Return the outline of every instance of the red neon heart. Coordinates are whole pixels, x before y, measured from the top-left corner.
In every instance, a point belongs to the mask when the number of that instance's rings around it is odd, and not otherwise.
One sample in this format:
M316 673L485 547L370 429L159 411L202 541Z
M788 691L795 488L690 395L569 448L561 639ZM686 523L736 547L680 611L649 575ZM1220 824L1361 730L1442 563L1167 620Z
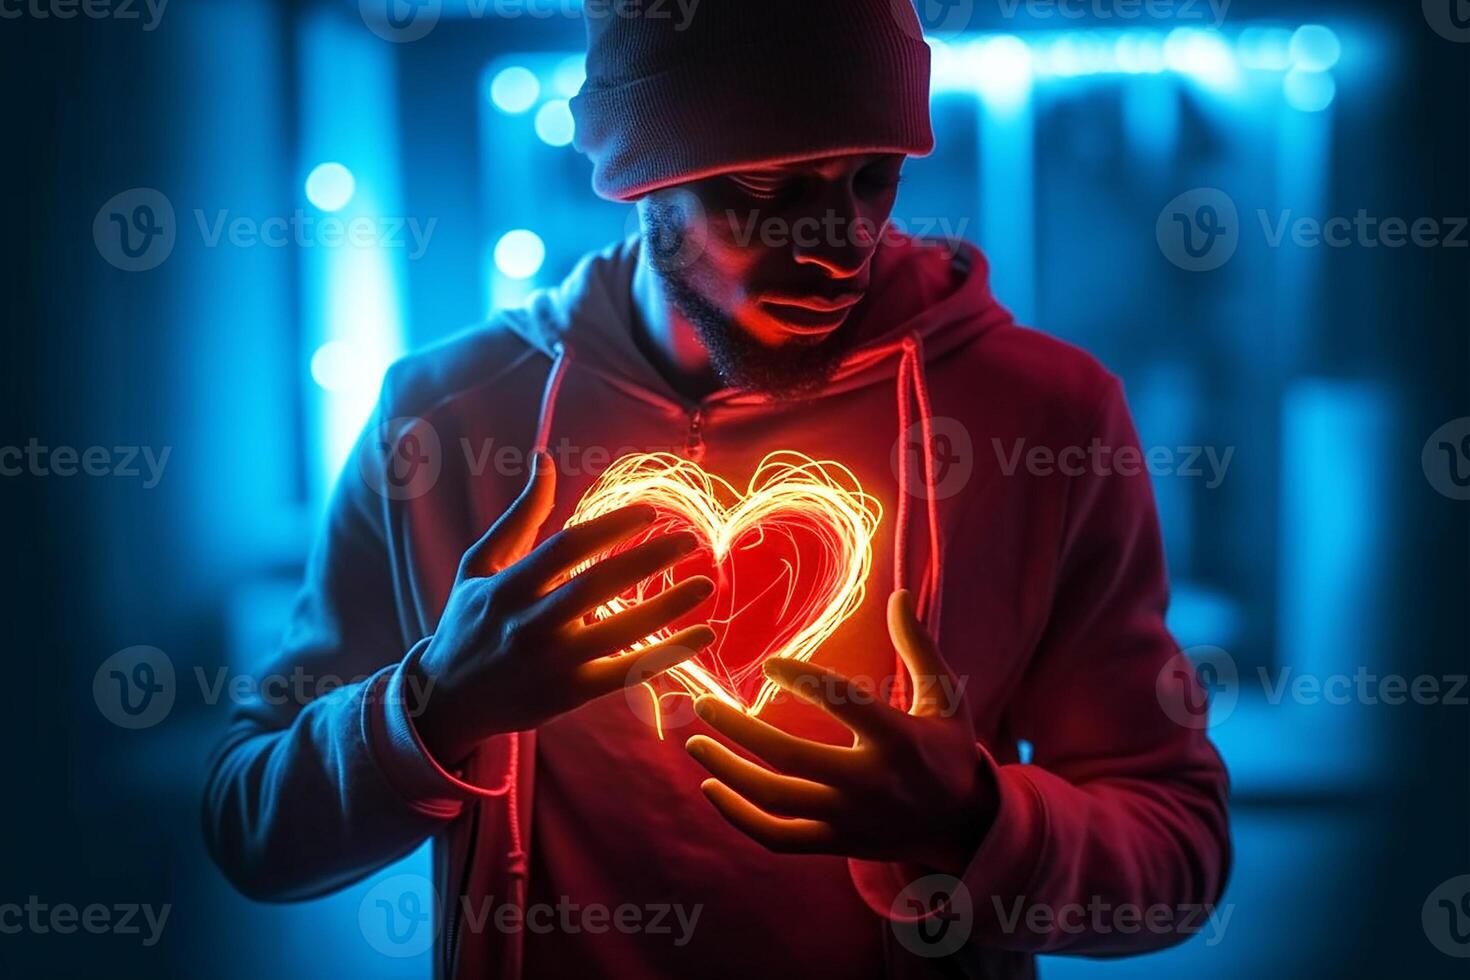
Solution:
M634 647L657 641L694 622L709 622L718 637L713 645L667 675L691 695L709 693L756 715L779 689L760 672L763 660L775 656L806 660L861 603L872 557L871 540L883 513L879 501L865 493L849 469L833 461L816 461L798 452L772 452L758 465L744 493L690 461L665 453L627 455L614 462L585 493L566 526L571 526L632 503L650 504L658 514L653 524L614 550L624 551L654 536L682 530L692 531L703 545L685 560L594 611L600 619L646 599L695 573L709 575L717 584L712 610L707 605Z

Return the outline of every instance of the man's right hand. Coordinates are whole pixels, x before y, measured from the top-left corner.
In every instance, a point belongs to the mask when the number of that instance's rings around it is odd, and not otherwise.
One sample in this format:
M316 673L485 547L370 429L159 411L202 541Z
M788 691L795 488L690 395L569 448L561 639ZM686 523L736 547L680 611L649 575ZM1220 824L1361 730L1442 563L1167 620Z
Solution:
M612 656L690 612L715 591L709 577L694 576L631 608L586 626L583 615L690 553L698 542L686 532L656 537L568 577L572 569L647 527L656 516L651 508L632 505L556 533L532 550L535 538L554 505L555 471L548 454L536 453L530 482L515 503L462 558L455 584L430 644L410 669L421 675L418 688L432 693L413 723L429 751L442 765L458 766L481 741L495 734L532 729L595 698L647 680L684 661L713 642L715 635L708 625L691 626L631 654Z

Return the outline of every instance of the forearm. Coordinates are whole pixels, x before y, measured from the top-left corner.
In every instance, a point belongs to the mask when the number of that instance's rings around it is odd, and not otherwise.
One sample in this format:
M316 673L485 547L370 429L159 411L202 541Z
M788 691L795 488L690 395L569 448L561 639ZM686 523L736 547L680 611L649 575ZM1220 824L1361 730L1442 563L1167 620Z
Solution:
M242 892L257 899L281 901L312 897L335 889L412 850L458 815L460 804L413 763L412 748L393 742L391 718L402 717L402 696L391 683L399 669L395 665L310 703L283 727L243 711L213 760L204 801L205 836L211 853L224 873Z
M1208 927L1228 873L1230 853L1222 770L1205 762L1196 769L1128 778L1109 778L1076 785L1037 766L1012 765L998 768L1004 803L994 826L963 876L975 905L974 941L986 946L1024 951L1099 954L1144 952L1173 945Z

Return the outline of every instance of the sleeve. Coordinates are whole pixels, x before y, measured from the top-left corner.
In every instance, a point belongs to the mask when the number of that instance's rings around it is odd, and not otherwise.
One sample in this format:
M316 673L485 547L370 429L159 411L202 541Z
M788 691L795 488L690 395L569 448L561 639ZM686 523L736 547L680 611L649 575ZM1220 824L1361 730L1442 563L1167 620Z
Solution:
M410 852L460 813L465 798L424 755L409 718L422 694L409 682L402 664L428 644L427 636L406 651L386 534L386 498L374 491L363 470L381 463L374 422L359 441L335 488L324 526L315 545L282 647L263 668L252 698L234 705L226 734L209 759L203 804L204 833L211 856L234 885L253 899L281 901L309 898L337 889Z
M1194 685L1193 671L1175 671L1181 655L1165 624L1167 579L1151 485L1119 384L1112 378L1086 445L1102 448L1071 481L1050 616L1003 728L1034 745L1031 763L999 765L982 745L980 763L996 788L998 805L988 830L961 877L974 911L969 943L989 949L1104 955L1146 952L1179 943L1204 927L1225 885L1231 858L1226 804L1228 776L1201 723L1170 712L1159 686L1166 676ZM927 872L899 865L854 861L853 879L869 905L889 916L904 888Z

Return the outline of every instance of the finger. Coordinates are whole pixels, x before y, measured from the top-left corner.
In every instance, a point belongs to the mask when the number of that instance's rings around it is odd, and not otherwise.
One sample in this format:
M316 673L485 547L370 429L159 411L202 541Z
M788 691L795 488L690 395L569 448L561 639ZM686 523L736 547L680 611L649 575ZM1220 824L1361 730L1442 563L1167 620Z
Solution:
M648 527L656 517L656 511L649 505L633 504L610 512L553 534L534 549L509 572L514 585L534 590L535 594L542 594L549 583L582 562L610 549L628 537Z
M626 551L603 560L576 575L544 597L534 615L546 622L562 623L580 617L686 556L698 546L698 538L688 531L653 538Z
M517 562L530 551L537 533L552 510L556 486L555 468L549 454L539 450L532 456L532 471L525 488L508 509L462 557L459 578L487 577Z
M722 783L763 810L780 816L827 820L837 809L840 801L837 789L822 784L774 773L739 756L723 745L703 734L696 734L686 741L686 748L690 755Z
M787 658L770 658L763 665L764 674L781 687L807 703L820 708L861 737L879 741L889 739L898 734L904 717L903 713L879 701L878 697L844 676L826 668L806 662Z
M766 762L770 767L782 773L832 785L842 780L850 770L852 750L798 738L782 731L706 694L695 701L695 711L705 721L726 737Z
M727 822L772 852L788 854L841 853L840 839L833 827L821 821L802 819L782 819L766 813L717 780L708 778L701 785L701 791Z
M581 692L585 701L628 687L647 682L694 656L714 642L715 632L703 624L681 630L668 639L627 655L601 658L579 665L573 673L573 685Z
M909 713L913 715L931 716L941 714L947 709L940 695L938 680L942 678L955 679L954 675L918 618L913 603L912 595L906 590L897 590L891 594L887 608L887 624L891 639L910 676L914 697Z
M663 628L700 605L715 592L715 583L706 576L696 576L683 581L647 600L585 628L576 636L575 647L585 656L599 656L623 650Z

